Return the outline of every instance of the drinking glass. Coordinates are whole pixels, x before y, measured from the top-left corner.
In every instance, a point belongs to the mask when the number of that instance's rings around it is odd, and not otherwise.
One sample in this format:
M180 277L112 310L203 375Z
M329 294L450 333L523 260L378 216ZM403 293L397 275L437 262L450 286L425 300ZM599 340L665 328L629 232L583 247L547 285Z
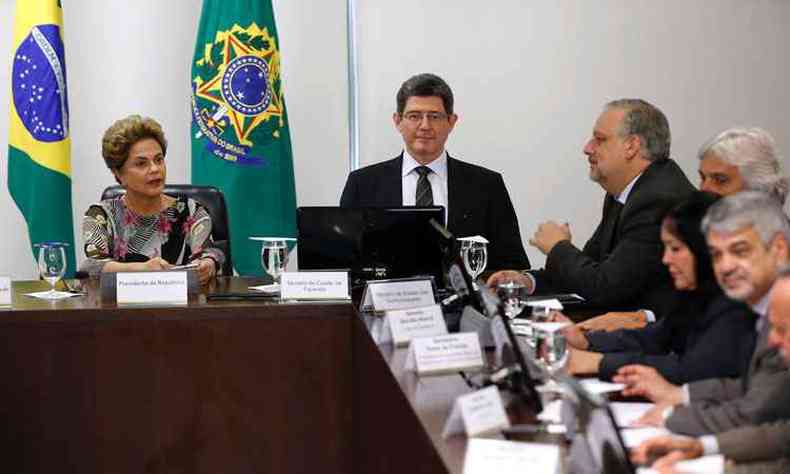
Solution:
M287 264L289 254L289 250L287 244L286 239L274 238L264 238L262 243L261 256L261 262L263 270L273 278L275 284L279 284L281 275Z
M560 330L561 324L533 324L536 360L541 367L552 377L564 367L568 359L568 348L564 333Z
M47 242L35 245L38 247L38 267L40 276L50 284L50 290L41 296L48 299L57 299L58 293L55 289L57 282L64 276L67 266L67 261L64 244L55 242Z
M485 242L471 241L461 241L461 256L466 270L473 280L476 280L479 275L482 274L486 267L487 263L487 246Z
M497 294L502 302L505 315L509 318L512 319L519 315L527 304L525 298L527 295L527 291L524 285L513 281L497 284Z

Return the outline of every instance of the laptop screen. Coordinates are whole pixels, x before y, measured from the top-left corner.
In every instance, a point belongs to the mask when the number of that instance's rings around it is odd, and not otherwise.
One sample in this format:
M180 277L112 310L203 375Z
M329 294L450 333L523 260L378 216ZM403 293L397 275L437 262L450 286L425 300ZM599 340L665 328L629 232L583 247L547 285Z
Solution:
M365 279L386 279L419 276L433 276L438 287L443 285L442 257L437 235L429 223L431 219L444 223L444 207L406 207L379 208L301 207L297 209L298 247L298 261L300 270L348 269L353 277Z

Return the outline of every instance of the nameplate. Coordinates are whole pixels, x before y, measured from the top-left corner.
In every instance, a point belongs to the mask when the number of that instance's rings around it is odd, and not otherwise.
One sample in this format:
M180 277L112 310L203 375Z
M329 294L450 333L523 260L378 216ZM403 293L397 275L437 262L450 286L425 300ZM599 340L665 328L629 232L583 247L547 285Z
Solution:
M282 299L299 299L318 300L341 299L349 299L348 276L347 272L284 272L281 276L280 286Z
M475 370L483 367L483 357L477 333L460 333L458 334L412 339L404 368L408 371L415 371L420 375L428 375L457 372L463 370Z
M0 306L9 306L12 304L11 287L11 281L10 277L0 277Z
M561 459L560 446L554 444L506 441L502 440L477 438L468 440L464 462L464 474L522 474L527 471L536 473L559 474L561 470Z
M418 278L420 279L368 281L360 310L384 311L408 309L429 306L436 303L434 295L432 278Z
M177 271L175 272L120 272L116 274L116 299L118 304L154 304L158 303L181 304L186 304L188 300L187 285L187 271Z
M492 385L476 392L461 396L456 399L449 417L442 432L443 438L458 434L465 433L467 437L489 434L510 426L509 420L505 411L498 388Z
M426 307L402 310L394 310L385 312L385 325L389 330L391 340L395 346L403 346L408 345L411 340L417 338L446 335L448 332L441 308L438 304Z

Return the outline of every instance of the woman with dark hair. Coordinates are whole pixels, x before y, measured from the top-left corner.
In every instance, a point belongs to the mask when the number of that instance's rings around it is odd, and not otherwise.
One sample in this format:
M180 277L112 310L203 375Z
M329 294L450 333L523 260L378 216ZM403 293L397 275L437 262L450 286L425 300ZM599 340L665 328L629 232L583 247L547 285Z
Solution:
M661 228L661 239L664 245L663 263L668 268L676 291L672 309L663 319L639 329L623 329L610 332L598 331L586 333L576 325L565 328L564 332L571 349L569 368L570 373L595 373L603 379L610 379L621 366L639 364L653 367L672 384L682 384L690 381L718 377L738 377L748 361L755 339L753 315L745 305L727 298L716 283L705 238L700 229L700 223L707 210L717 197L709 193L697 191L687 200L670 210L664 217ZM563 315L556 315L555 320L567 320Z
M165 194L167 141L159 123L150 118L133 115L117 121L105 132L102 142L102 157L116 180L127 192L122 196L91 205L84 216L82 226L86 258L80 268L94 276L102 272L166 270L174 265L193 264L202 285L216 275L224 260L224 253L214 246L211 236L212 226L210 215L202 205L191 199L174 197Z

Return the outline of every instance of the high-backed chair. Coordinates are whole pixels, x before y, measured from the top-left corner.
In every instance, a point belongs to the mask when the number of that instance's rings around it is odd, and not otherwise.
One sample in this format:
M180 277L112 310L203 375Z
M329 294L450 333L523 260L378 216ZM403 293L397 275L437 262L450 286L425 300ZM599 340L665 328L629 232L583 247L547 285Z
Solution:
M225 256L225 261L222 267L222 274L227 275L233 275L233 268L231 254L231 245L228 215L224 196L220 190L212 186L204 186L185 184L169 184L164 187L164 193L176 197L187 197L193 199L205 207L212 220L212 234L214 245L223 251ZM118 185L107 187L103 192L101 198L102 200L109 199L125 194L125 189Z

